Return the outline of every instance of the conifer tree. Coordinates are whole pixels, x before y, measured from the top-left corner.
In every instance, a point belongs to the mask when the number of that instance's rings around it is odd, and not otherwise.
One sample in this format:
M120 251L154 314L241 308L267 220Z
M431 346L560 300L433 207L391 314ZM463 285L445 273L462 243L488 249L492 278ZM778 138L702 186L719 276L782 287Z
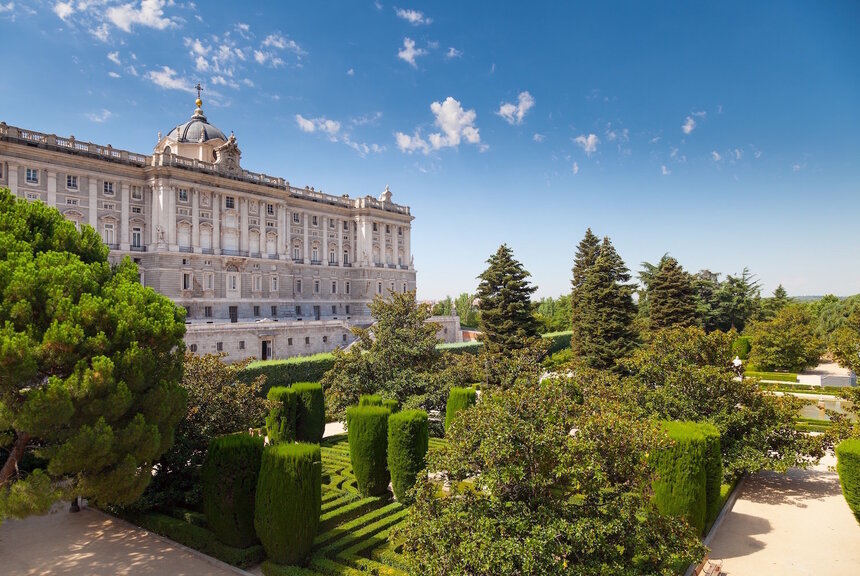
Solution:
M572 280L571 306L572 318L572 333L571 344L575 354L579 355L579 342L584 336L579 320L579 304L581 296L581 287L585 280L587 273L593 266L598 256L600 245L600 240L589 227L586 231L584 236L578 245L574 260Z
M637 334L634 327L634 320L637 312L632 297L635 288L629 283L630 274L624 263L613 247L609 238L605 237L599 249L599 253L593 265L586 271L584 281L576 290L577 308L573 344L575 353L586 365L600 369L614 368L616 360L628 355L637 345Z
M675 326L680 327L689 327L697 324L697 312L696 291L691 277L674 258L668 257L663 261L651 280L648 287L647 296L649 307L649 323L651 330L656 330Z
M538 323L533 312L530 297L537 287L530 285L527 279L530 275L514 257L510 248L503 244L494 255L487 260L489 267L479 276L480 282L477 291L481 315L479 324L487 351L491 353L509 351L524 348L538 335Z

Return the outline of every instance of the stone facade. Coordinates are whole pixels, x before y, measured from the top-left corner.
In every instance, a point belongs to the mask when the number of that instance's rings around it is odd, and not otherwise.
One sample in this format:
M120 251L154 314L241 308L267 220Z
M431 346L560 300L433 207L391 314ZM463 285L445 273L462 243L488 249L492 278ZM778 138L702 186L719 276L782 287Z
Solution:
M416 289L410 242L412 216L409 207L393 203L388 188L377 198L328 195L309 187L297 188L284 179L242 170L237 140L207 123L199 98L193 117L160 138L151 156L0 124L0 185L20 197L54 206L77 225L90 224L110 247L111 262L129 256L139 265L141 281L187 309L187 344L202 353L217 350L218 342L231 359L254 356L283 357L330 350L351 340L350 326L371 324L368 305L375 295Z

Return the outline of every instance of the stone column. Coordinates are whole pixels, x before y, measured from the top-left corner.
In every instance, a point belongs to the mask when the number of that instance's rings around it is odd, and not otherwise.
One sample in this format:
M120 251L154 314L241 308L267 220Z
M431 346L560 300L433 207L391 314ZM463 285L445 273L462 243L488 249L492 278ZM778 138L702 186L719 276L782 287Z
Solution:
M350 231L352 238L352 250L353 250L351 263L352 262L353 266L359 266L359 255L360 253L358 243L359 245L359 218L354 218L352 223L356 224L356 227L351 227Z
M150 208L149 212L150 220L150 225L149 229L150 233L150 246L156 246L159 240L159 235L160 220L159 216L160 210L161 187L160 183L153 182L150 197Z
M335 226L337 233L337 246L336 261L338 265L342 265L343 261L342 252L343 254L343 224L341 219L335 219Z
M221 196L217 193L213 192L211 196L213 230L212 235L212 242L213 254L221 254L220 243L220 229L221 217L220 213L221 201Z
M372 262L372 223L368 220L366 216L362 215L359 219L357 234L358 254L358 264L361 266L369 266Z
M240 250L246 253L249 251L249 228L248 205L248 200L243 197L239 197L238 199L240 206Z
M195 253L201 253L200 238L200 224L199 201L199 192L197 188L190 190L192 197L192 225L191 244Z
M411 267L411 226L407 227L404 227L404 258L405 260L404 265Z
M171 251L178 251L176 217L177 187L171 186L167 188L167 208L168 212L167 216L168 228L167 233L168 249Z
M286 205L284 205L285 231L286 230L284 239L285 243L285 248L287 259L292 259L291 229L292 221L292 215L290 211Z
M309 216L307 212L305 212L303 222L304 258L304 263L306 264L310 262L309 253L310 255L309 236Z
M279 257L283 257L286 252L286 214L285 207L282 203L277 205L278 229L278 239L277 252Z
M399 241L398 234L398 230L400 230L399 224L395 224L392 228L393 265L394 263L397 267L400 263L398 259L398 253L399 247L398 243Z
M8 170L8 182L9 188L13 196L17 196L18 190L19 166L9 163L7 168Z
M322 240L323 244L321 248L322 252L319 259L327 264L328 259L329 233L329 219L327 216L323 216L322 221L322 231L323 229Z
M125 183L121 183L121 208L119 240L120 250L129 250L129 184Z
M47 205L50 207L56 207L57 177L56 172L48 171L47 180Z
M97 179L90 177L89 180L88 213L88 223L98 232L97 221L98 208L97 187Z

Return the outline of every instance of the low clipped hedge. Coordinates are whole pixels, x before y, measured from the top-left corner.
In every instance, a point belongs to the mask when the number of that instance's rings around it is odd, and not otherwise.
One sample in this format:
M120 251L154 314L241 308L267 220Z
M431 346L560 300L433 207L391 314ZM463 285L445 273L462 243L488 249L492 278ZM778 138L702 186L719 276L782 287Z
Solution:
M390 478L386 460L388 437L388 420L390 411L380 406L355 406L347 408L347 423L350 458L359 491L363 496L372 496L384 494L387 490Z
M269 559L280 564L302 565L311 551L319 523L321 506L321 451L319 445L302 443L276 445L266 449L262 455L260 473L256 492L254 525Z
M454 354L465 354L478 355L483 348L483 343L479 341L466 341L468 342L446 343L437 345L437 350L443 353Z
M392 414L397 412L400 410L400 406L399 402L395 399L384 399L382 402L382 406L388 409Z
M250 364L241 372L240 379L249 383L261 375L266 375L266 381L263 385L262 394L267 394L269 389L276 386L287 386L299 382L317 382L321 380L326 372L334 366L334 355L330 353L322 353L309 356L303 356L280 360L257 361Z
M446 408L446 413L444 427L447 432L457 413L475 404L476 400L476 390L472 388L453 387L449 393Z
M856 519L860 522L860 439L855 438L844 440L838 444L835 450L837 458L837 470L843 494Z
M744 374L745 377L782 382L793 383L797 383L797 374L793 373L773 372L767 372L748 370Z
M706 516L705 521L707 525L714 521L722 508L721 495L721 488L723 471L720 432L712 423L699 423L698 427L705 437L706 447L705 461L706 483L705 487L706 493Z
M239 433L213 439L210 443L202 470L202 499L209 529L224 543L237 548L246 548L259 542L254 527L254 512L255 494L263 448L263 437Z
M322 385L318 383L303 382L294 384L292 388L295 394L296 401L295 434L296 440L302 442L319 443L323 436L325 428L325 400Z
M571 348L571 340L573 332L571 331L562 331L560 332L556 332L543 334L542 337L551 341L548 354L549 356L567 348Z
M296 416L297 406L296 392L290 387L277 386L270 389L266 398L273 403L266 419L266 425L267 433L270 443L275 444L279 442L290 442L296 439Z
M657 507L663 514L682 517L701 534L705 526L708 508L707 487L708 468L707 464L708 442L706 435L697 423L690 422L663 422L662 426L673 443L658 452L655 459L656 477L653 483L654 497Z
M429 445L428 414L423 410L407 410L390 415L388 422L388 438L387 459L393 490L398 501L409 502L408 491L414 486L418 473L425 467L425 458Z
M381 396L374 394L364 395L360 396L358 406L382 406L383 401Z

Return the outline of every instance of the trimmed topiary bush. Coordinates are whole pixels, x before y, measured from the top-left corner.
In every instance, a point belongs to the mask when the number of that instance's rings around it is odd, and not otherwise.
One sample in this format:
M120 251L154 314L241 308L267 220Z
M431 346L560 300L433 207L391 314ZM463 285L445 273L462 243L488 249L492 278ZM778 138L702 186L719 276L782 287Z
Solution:
M458 412L475 404L476 400L476 390L473 388L465 388L455 387L450 390L446 406L445 427L446 433L449 428L451 423Z
M274 403L266 420L267 433L270 443L275 444L279 442L291 442L296 438L296 393L291 387L271 387L266 398Z
M721 508L722 458L719 430L713 425L709 423L699 423L698 427L705 437L706 447L705 459L706 485L706 524L713 522L719 513Z
M667 515L682 516L701 534L704 529L707 509L706 486L706 463L707 443L705 435L697 424L692 422L662 422L663 426L673 444L657 452L655 465L657 476L653 484L655 502L660 512Z
M745 361L749 358L749 354L751 350L751 338L748 336L739 336L732 342L731 349L731 353L736 356Z
M414 486L418 473L425 467L425 458L429 445L428 417L427 413L421 410L408 410L390 415L388 422L388 450L387 458L393 490L398 501L405 502L409 501L407 493Z
M263 448L263 437L239 433L213 439L210 443L202 470L203 505L209 528L222 543L239 548L246 548L258 543L254 527L254 514L255 494Z
M860 439L846 439L836 446L837 469L843 494L856 519L860 522Z
M269 389L276 386L287 386L299 382L317 382L321 380L326 372L334 366L334 355L330 353L321 353L316 355L277 360L258 361L250 364L242 371L239 377L242 381L249 383L255 380L261 374L266 376L266 381L262 386L261 394L266 395Z
M321 504L321 451L319 445L297 443L276 445L268 448L263 452L256 494L254 526L269 559L280 564L303 564L311 550L319 523Z
M319 443L323 436L325 428L325 400L322 385L318 383L303 382L292 385L296 400L296 414L295 435L297 441L304 442Z
M382 400L381 396L374 394L370 395L362 395L359 400L359 406L382 406Z
M388 409L392 414L397 412L400 410L400 406L399 402L395 399L384 399L382 402L382 406Z
M360 493L366 496L380 495L386 493L390 478L386 463L388 437L387 425L390 411L380 406L354 406L347 409L347 420L349 451L354 474Z

